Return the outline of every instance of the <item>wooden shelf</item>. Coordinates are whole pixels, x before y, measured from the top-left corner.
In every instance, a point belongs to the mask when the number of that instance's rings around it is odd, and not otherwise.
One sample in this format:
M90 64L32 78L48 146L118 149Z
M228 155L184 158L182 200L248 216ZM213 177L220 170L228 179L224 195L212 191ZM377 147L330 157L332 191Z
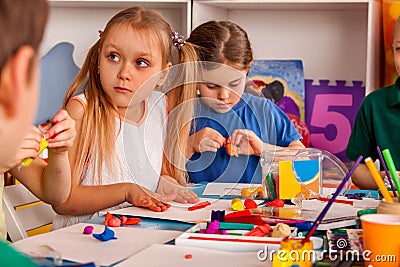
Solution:
M193 0L192 28L208 20L230 20L239 24L248 32L253 48L256 59L302 59L306 79L318 80L323 79L333 80L362 81L368 92L380 87L382 74L381 73L381 14L380 3L372 0L352 1L303 1L293 0L279 1L259 0L245 1L231 0L227 1L213 0Z

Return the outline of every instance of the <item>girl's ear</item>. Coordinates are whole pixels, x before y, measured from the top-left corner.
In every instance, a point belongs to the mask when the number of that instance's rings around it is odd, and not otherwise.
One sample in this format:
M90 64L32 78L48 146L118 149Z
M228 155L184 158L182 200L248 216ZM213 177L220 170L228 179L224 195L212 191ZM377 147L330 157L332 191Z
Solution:
M173 66L171 62L169 62L166 64L166 68L161 71L161 74L157 83L157 86L161 86L164 82L168 76L170 70L172 66Z
M0 104L4 110L7 117L14 117L23 107L22 99L29 90L35 90L31 86L31 80L35 80L30 76L35 75L33 71L34 64L33 63L35 52L33 48L29 46L22 46L17 51L6 63L1 71L0 86Z

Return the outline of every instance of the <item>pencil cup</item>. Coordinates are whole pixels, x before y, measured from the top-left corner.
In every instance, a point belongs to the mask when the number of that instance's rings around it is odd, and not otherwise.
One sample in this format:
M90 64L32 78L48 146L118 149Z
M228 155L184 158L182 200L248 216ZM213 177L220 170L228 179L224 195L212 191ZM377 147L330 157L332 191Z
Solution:
M386 202L385 199L382 199L379 204L377 208L377 213L380 214L389 214L400 215L400 203L398 198L396 197L397 198L393 198L393 203Z
M360 217L363 231L363 240L364 248L363 252L364 266L367 267L371 266L376 267L396 267L400 266L400 215L384 214L368 214Z
M275 253L273 257L272 263L272 267L287 267L296 265L300 267L311 267L313 259L315 255L314 254L313 245L311 239L303 244L301 238L284 238L281 242L281 246L280 250Z

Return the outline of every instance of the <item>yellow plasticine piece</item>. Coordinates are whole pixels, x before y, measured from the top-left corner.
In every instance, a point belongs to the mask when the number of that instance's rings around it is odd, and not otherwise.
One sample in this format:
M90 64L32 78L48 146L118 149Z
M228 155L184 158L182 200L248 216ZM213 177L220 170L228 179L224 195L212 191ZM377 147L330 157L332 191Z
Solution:
M37 154L39 156L48 145L48 143L44 137L42 137L40 144L40 148ZM33 158L24 158L26 159L22 160L21 165L25 167L27 167L31 165L33 161Z
M240 211L244 210L244 207L242 201L238 198L234 198L236 199L233 199L231 203L232 209L236 211Z

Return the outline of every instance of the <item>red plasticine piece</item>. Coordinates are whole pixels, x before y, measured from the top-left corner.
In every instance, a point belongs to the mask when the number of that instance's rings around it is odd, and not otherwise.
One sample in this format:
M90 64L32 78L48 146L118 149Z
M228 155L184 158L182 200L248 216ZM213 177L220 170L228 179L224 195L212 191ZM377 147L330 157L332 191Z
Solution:
M259 225L266 224L267 222L263 220L262 216L258 215L251 215L253 216L248 216L236 217L226 218L226 216L224 222L231 222L242 223L246 223L250 224Z
M278 207L284 207L284 201L280 199L276 199L272 201L267 203L265 206L271 207L269 206Z
M188 207L189 212L190 211L194 211L195 210L204 208L212 204L208 201L203 201L205 202L201 202L190 207Z
M247 217L252 215L250 211L251 210L245 209L247 210L233 212L225 215L225 220L226 218L243 217Z
M192 254L186 254L185 257L185 259L192 259Z
M137 218L129 218L122 224L125 225L133 225L137 224L141 222L141 219Z
M258 236L263 237L267 235L272 229L272 227L268 224L263 224L265 225L260 225L255 228L244 235L247 236Z
M244 202L244 204L247 210L248 209L257 208L258 206L256 202L252 199L246 199Z

